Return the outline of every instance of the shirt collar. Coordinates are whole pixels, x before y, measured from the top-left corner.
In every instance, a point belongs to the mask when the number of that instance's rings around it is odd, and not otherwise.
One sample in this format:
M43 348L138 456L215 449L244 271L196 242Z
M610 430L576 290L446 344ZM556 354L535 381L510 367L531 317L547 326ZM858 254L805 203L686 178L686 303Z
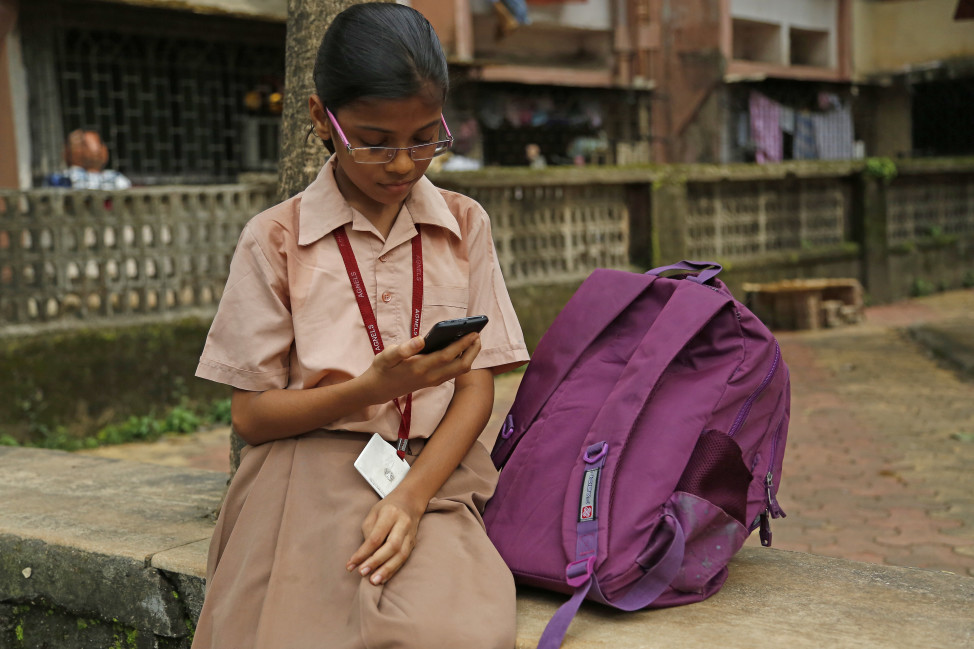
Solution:
M348 204L338 188L334 173L335 162L333 156L323 166L317 177L302 193L299 209L299 245L305 246L314 243L337 228L350 223L357 229L367 229L371 227L363 216ZM462 238L458 222L437 188L424 176L414 186L397 218L397 226L403 218L410 220L409 229L415 232L414 224L428 224L442 227L450 231L458 238ZM393 232L399 229L394 225Z

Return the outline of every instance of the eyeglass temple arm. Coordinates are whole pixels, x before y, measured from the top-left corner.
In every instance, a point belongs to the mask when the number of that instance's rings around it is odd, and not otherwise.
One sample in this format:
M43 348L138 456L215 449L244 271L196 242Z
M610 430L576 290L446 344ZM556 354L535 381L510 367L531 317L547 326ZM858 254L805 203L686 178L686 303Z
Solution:
M332 112L326 106L326 112L332 124L335 128L339 135L346 149L351 150L351 146Z

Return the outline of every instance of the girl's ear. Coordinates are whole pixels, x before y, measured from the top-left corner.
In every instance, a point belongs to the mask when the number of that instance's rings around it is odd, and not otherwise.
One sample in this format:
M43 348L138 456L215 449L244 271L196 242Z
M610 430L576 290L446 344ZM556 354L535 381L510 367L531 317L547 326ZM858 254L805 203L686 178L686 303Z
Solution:
M320 98L316 95L309 96L309 111L315 135L322 140L332 140L331 123L327 116L324 105Z

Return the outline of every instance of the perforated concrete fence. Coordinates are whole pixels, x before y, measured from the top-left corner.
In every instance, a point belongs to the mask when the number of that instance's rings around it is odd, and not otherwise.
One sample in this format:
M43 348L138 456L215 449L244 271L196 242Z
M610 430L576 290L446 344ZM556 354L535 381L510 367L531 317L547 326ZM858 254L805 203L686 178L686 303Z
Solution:
M693 259L742 260L770 253L793 252L842 244L847 238L852 185L847 177L741 181L691 182L687 185L688 254Z
M974 236L974 175L948 174L926 175L905 175L897 178L889 186L887 195L888 237L890 245L909 243L919 238L934 236Z
M229 262L243 224L274 201L274 186L196 186L192 187L165 187L108 192L47 189L24 191L0 191L0 326L75 322L126 316L172 316L216 309L226 279Z
M497 254L507 284L512 287L556 281L582 280L596 268L625 268L629 265L628 252L629 211L623 186L619 185L541 185L520 184L506 187L470 187L465 192L477 199L490 215Z
M974 245L974 160L899 161L894 178L871 177L863 161L766 165L700 165L615 168L552 169L536 173L525 170L491 170L437 175L433 182L477 199L489 213L499 261L511 291L581 282L594 268L631 268L633 258L661 265L681 258L714 260L739 269L739 281L839 276L863 278L868 293L883 301L905 296L919 280L950 286L967 285L974 277L969 262ZM131 318L157 319L213 313L223 290L232 253L243 223L275 201L276 189L270 185L142 187L118 192L88 192L54 189L0 192L0 334ZM904 280L902 267L914 274Z

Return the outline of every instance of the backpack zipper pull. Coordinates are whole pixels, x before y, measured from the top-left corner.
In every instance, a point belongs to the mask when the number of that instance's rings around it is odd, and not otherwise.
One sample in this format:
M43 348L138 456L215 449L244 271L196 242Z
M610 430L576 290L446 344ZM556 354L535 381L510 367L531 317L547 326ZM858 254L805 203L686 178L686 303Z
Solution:
M771 547L772 534L769 517L769 512L767 511L760 513L760 525L759 534L762 547Z
M780 518L786 516L776 499L773 489L773 471L769 470L765 478L766 494L768 508L760 514L760 527L759 534L762 546L767 547L771 547L772 537L772 533L770 523L770 518Z

